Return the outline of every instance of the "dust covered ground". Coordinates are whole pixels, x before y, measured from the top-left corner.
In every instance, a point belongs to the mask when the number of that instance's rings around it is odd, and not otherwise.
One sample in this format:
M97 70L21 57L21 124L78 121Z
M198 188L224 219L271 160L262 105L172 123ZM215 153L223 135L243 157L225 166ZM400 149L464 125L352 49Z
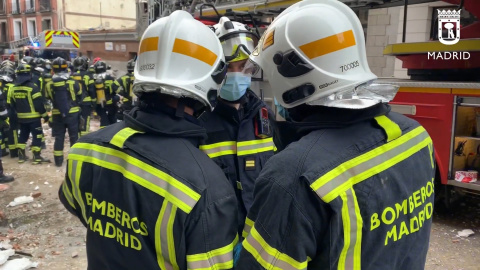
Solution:
M16 158L4 157L3 162L7 174L12 174L15 178L8 190L0 191L0 241L10 240L15 250L24 255L16 255L12 258L27 258L39 263L38 269L59 270L87 270L85 246L85 236L86 230L77 218L66 211L58 199L58 190L63 180L65 172L65 162L62 168L55 167L53 163L41 165L33 165L29 162L19 165ZM480 197L466 197L453 205L454 212L447 211L441 207L437 208L434 215L434 224L432 230L429 253L427 258L426 269L431 270L480 270L480 214ZM33 193L41 193L32 203L11 207L5 207L16 197L29 195ZM43 156L53 160L53 140L49 126L43 125L48 149L42 151ZM468 237L457 237L458 232L465 229L472 229L474 234ZM92 130L98 129L98 121L93 120L92 125ZM65 157L69 149L68 135L65 144ZM30 158L32 153L27 153Z

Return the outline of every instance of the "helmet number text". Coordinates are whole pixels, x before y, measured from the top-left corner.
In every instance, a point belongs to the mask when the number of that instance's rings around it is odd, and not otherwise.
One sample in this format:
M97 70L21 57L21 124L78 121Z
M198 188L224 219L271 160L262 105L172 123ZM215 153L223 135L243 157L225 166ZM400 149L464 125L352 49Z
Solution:
M155 64L148 64L140 66L140 71L149 70L151 70L155 68Z
M341 72L345 72L349 70L353 69L360 66L359 63L358 59L357 61L355 61L351 63L344 65L340 66Z

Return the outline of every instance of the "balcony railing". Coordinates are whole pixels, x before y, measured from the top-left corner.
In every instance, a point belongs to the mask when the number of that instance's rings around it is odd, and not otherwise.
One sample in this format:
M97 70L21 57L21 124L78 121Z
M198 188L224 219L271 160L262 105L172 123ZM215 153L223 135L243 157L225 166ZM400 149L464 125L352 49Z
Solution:
M27 8L25 11L25 13L35 13L35 7L31 8Z
M47 12L51 11L51 0L39 0L40 7L39 10L41 12Z
M11 14L13 15L20 14L20 9L18 8L12 8L12 13Z

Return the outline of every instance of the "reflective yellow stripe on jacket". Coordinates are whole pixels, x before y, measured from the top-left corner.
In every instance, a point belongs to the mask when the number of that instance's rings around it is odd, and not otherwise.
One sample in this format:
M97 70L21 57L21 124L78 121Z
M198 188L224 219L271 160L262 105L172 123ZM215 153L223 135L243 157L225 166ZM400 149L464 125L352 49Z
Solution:
M187 268L192 270L215 269L233 269L233 250L238 241L238 234L233 242L226 246L218 249L212 250L206 253L191 255L187 255Z
M180 269L176 261L175 245L174 243L173 226L177 209L177 207L167 200L164 200L155 227L155 246L157 257L157 261L159 266L161 270Z
M76 143L71 149L68 159L75 160L91 163L101 167L121 173L126 178L142 186L147 189L160 195L177 207L188 214L199 200L201 195L173 177L162 171L150 165L123 152L111 148L85 143Z
M344 231L344 246L341 253L338 265L338 269L361 269L361 248L363 221L353 186L381 172L386 170L408 158L428 146L430 152L432 141L428 134L423 127L418 127L402 136L398 126L388 123L389 119L382 118L379 122L379 125L384 128L387 135L387 143L355 158L347 161L328 172L314 182L311 187L323 201L328 203L337 198L341 198L343 204L342 209L342 219Z
M228 141L207 145L201 145L199 148L211 158L227 155L231 155L235 154L238 156L242 156L260 153L263 152L274 151L274 147L273 138L268 138L264 139L238 142L232 141Z
M307 269L308 263L308 259L303 262L299 262L292 258L286 254L281 252L268 244L255 228L254 224L250 229L248 236L242 243L244 249L252 255L257 261L261 265L266 269L275 269L290 270Z

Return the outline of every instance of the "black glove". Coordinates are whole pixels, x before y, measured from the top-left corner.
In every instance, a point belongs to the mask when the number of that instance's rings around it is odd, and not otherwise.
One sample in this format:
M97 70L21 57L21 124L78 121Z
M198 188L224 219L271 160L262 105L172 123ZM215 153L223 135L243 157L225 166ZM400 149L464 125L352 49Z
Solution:
M45 123L49 122L49 116L48 115L44 117L43 118L43 119Z

